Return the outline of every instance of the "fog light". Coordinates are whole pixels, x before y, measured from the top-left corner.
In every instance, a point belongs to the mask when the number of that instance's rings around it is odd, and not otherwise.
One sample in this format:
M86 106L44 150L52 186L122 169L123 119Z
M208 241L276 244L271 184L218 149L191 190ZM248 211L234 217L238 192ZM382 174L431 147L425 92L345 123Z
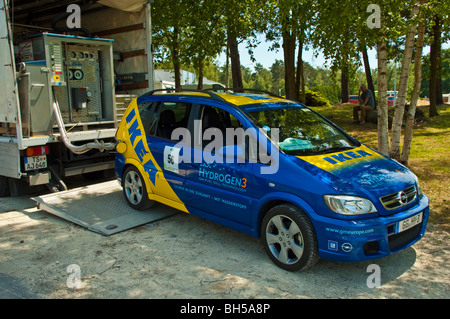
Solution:
M364 246L364 251L365 255L373 255L378 254L379 250L379 248L378 241L373 241L366 243Z

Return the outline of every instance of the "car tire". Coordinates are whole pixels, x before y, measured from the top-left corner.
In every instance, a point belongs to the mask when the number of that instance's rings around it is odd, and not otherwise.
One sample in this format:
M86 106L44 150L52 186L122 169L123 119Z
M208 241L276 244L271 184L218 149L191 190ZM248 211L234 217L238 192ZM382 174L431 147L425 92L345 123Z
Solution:
M144 210L149 208L153 206L155 202L149 199L144 179L137 168L133 166L129 166L125 171L123 175L123 192L127 202L130 207L137 210Z
M317 239L313 225L307 216L298 207L288 204L284 204L271 208L262 220L261 231L264 248L268 256L276 265L285 270L290 271L306 270L310 268L319 260Z

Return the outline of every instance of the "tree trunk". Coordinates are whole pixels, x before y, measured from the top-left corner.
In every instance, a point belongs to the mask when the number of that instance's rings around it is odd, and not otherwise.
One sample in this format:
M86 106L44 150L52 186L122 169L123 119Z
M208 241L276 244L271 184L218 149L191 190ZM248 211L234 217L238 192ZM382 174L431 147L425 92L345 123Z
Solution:
M226 67L225 74L225 84L226 88L229 88L229 61L230 57L228 45L227 44L226 51L226 64L225 69Z
M295 46L296 48L295 37L288 31L282 31L283 42L282 47L283 47L285 67L285 84L286 98L290 100L296 100L297 96L296 90L295 71Z
M442 90L442 81L441 76L442 72L441 53L441 21L437 16L437 21L435 22L439 24L439 30L437 34L438 39L439 39L436 44L437 67L436 82L436 105L440 105L444 103L443 101Z
M173 61L174 67L175 86L176 89L180 89L182 88L181 81L181 70L180 63L175 61Z
M203 59L201 59L201 60L198 64L198 84L197 88L198 90L202 90L203 88L203 76L204 66Z
M174 51L172 53L174 70L175 86L176 89L180 89L182 88L181 83L181 66L179 58L179 53L177 49L174 49Z
M430 102L429 115L430 117L439 115L437 111L437 88L439 64L438 49L440 46L441 39L440 38L440 19L436 16L434 20L433 33L433 41L430 47L430 79L429 84Z
M348 71L348 66L346 65L344 65L341 70L341 102L344 103L348 103L349 101L349 90Z
M441 78L442 73L441 46L438 46L437 51L438 49L438 71L436 87L436 105L439 105L444 104L443 98L442 85L442 76Z
M305 93L304 72L304 65L302 57L303 47L303 40L299 38L299 44L297 58L296 82L296 89L297 96L296 101L298 101L302 103L305 103Z
M407 95L407 89L409 72L413 54L415 37L418 25L414 24L410 28L406 37L401 69L398 98L395 104L395 111L392 126L392 132L391 136L389 156L394 159L399 160L400 158L400 147L402 128L404 111ZM416 5L412 8L411 16L414 17L419 13L420 8Z
M388 116L387 93L387 51L386 42L382 33L377 43L378 67L378 110L377 108L378 118L377 124L378 130L378 151L386 155L388 154L389 150L388 125Z
M233 85L234 90L237 92L243 92L243 84L239 52L238 47L238 43L236 37L230 31L228 37L228 47L230 51L231 69Z
M367 88L371 90L373 94L375 94L375 90L371 73L371 70L368 55L367 50L365 47L362 51L364 67L365 69L365 73L367 85Z
M401 164L407 165L408 163L410 153L411 143L413 136L413 132L414 120L418 98L420 93L422 79L421 66L421 60L424 42L425 25L422 21L418 28L418 36L417 40L415 57L414 68L414 87L410 106L407 115L406 125L402 152L400 160Z
M181 89L181 65L179 53L179 45L178 40L179 42L178 35L178 29L179 28L175 27L173 33L173 40L174 38L171 55L172 53L172 60L174 68L175 88L177 89Z

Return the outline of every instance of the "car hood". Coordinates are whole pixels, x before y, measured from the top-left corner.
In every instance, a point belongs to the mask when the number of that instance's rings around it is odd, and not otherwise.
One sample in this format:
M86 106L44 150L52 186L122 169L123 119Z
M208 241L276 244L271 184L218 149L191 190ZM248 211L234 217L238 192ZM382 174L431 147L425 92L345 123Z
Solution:
M395 161L363 145L354 149L341 152L311 156L297 157L302 160L304 165L309 165L308 170L335 189L336 193L349 194L363 196L377 202L381 197L401 191L416 184L417 180L416 176L407 168Z

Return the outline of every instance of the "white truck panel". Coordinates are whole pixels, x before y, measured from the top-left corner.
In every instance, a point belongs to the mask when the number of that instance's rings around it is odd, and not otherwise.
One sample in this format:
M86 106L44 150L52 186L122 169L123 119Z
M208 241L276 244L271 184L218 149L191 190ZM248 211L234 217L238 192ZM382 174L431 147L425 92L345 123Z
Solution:
M15 143L0 143L0 154L2 154L0 162L0 175L13 178L20 178L20 165L18 145Z
M16 84L14 64L11 58L10 36L9 27L7 20L7 14L5 6L5 0L0 0L0 96L2 97L0 101L0 118L1 122L12 123L16 123L18 120L18 114L16 90Z
M60 34L61 30L38 18L39 27L25 19L28 10L33 10L33 6L51 12L44 7L51 3L64 9L65 5L49 0L31 2L25 1L19 5L10 0L0 0L0 177L8 177L12 195L16 196L15 183L20 179L30 185L48 183L52 187L67 176L110 169L114 167L113 141L118 124L128 104L133 97L153 89L153 59L151 51L151 1L140 0L102 1L108 7L83 15L83 28L92 32L94 38L79 36L76 31L70 35ZM25 172L25 149L49 145L47 156L48 166ZM125 93L116 96L115 69L129 87L120 86ZM98 149L98 152L77 153L75 147L89 145L89 149ZM54 111L55 105L65 117L58 125ZM85 77L77 78L74 73L81 70ZM121 11L123 4L127 10L133 8L132 13ZM27 49L33 57L26 58ZM101 82L100 88L92 84ZM115 101L119 100L120 112ZM52 171L58 166L58 174ZM92 7L99 9L97 3ZM58 21L61 26L64 20ZM117 60L118 55L124 58ZM10 12L16 13L10 17ZM64 147L72 152L66 152Z

